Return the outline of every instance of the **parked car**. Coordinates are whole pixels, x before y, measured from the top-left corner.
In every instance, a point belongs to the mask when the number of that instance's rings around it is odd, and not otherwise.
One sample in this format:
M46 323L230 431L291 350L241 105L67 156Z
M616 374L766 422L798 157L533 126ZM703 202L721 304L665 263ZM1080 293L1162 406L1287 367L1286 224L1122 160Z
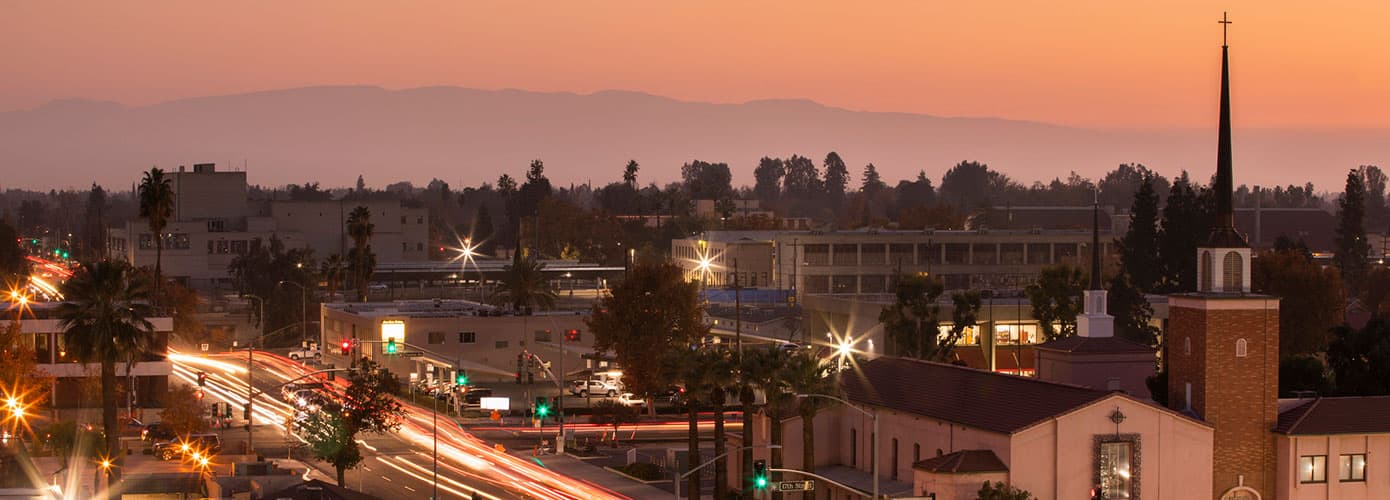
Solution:
M631 407L640 407L646 405L646 400L636 396L632 393L625 392L618 396L617 403Z
M306 347L293 348L288 354L288 357L293 360L310 359L322 359L322 354L321 349L315 344L311 344Z
M213 455L220 452L222 443L218 435L213 433L205 433L201 434L193 434L182 440L172 440L157 442L153 447L153 455L163 460L172 460L194 452L207 455Z
M486 397L491 397L493 394L493 390L489 388L471 387L463 394L465 404L472 406L477 406L481 404L480 399Z
M618 395L622 390L622 386L611 381L606 381L599 379L589 379L587 380L577 380L573 382L570 390L571 394L577 395L581 397L587 397L592 394L599 394L611 397Z

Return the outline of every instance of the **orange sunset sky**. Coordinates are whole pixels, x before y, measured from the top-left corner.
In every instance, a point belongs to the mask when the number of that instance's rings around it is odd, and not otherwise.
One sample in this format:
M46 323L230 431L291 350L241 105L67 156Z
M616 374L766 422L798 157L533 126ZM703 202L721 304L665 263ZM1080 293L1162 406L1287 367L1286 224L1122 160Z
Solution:
M805 98L848 109L962 116L991 116L1098 128L1212 127L1215 122L1221 11L1230 10L1237 127L1390 128L1390 1L1173 1L1151 2L1081 1L614 1L582 0L552 2L472 1L404 2L331 0L227 2L147 1L16 1L0 3L0 110L32 108L53 99L80 97L137 105L189 97L325 84L366 84L397 88L437 85L578 92L625 89L696 101L731 102L771 98Z

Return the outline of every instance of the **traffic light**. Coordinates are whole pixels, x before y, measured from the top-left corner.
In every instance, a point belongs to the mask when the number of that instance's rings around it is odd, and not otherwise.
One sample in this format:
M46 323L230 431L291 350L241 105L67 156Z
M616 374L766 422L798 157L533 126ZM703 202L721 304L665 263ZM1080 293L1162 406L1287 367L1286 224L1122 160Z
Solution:
M538 418L544 418L548 416L550 412L550 407L546 397L536 397L535 404L536 408L535 413Z
M331 382L336 380L336 371L335 373L336 365L334 364L329 364L327 367L327 380Z
M251 406L249 403L244 405L243 414L243 420L249 421L251 418Z
M389 355L393 355L397 353L397 345L394 337L388 339L385 349L385 353Z
M466 386L468 383L468 378L466 370L460 368L456 368L455 384L459 386Z
M764 489L768 487L769 483L767 465L766 460L755 460L753 467L753 479L755 488L760 489Z
M350 339L344 339L341 343L340 347L341 349L341 355L346 356L350 354L352 343Z
M580 335L578 329L570 329L565 332L565 340L571 342L576 342L580 340Z
M198 372L197 383L198 387L205 387L208 376L206 372Z
M204 393L201 389L196 391L194 395L196 400L201 401L204 397Z

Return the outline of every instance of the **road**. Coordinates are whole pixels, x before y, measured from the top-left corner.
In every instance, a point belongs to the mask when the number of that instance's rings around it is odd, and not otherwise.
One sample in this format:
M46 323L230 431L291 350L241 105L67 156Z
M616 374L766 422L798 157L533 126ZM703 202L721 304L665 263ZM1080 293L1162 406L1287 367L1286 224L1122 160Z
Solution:
M560 475L533 462L501 452L461 428L450 419L440 419L438 429L439 498L489 498L585 499L626 498L596 484ZM399 432L382 435L362 434L358 436L365 458L361 467L346 474L346 486L383 498L428 498L432 487L432 420L430 410L406 405L407 415ZM253 410L256 448L265 455L278 447L279 453L286 453L285 425L293 411L292 405L280 400L278 385L316 370L272 353L257 351L252 372L257 393ZM175 353L170 355L175 378L194 385L199 371L209 373L206 402L227 401L239 410L246 401L246 353L233 353L198 356ZM339 391L346 387L346 381L341 377L332 383ZM233 411L239 429L241 412ZM227 430L230 440L237 433ZM312 462L301 452L301 459Z

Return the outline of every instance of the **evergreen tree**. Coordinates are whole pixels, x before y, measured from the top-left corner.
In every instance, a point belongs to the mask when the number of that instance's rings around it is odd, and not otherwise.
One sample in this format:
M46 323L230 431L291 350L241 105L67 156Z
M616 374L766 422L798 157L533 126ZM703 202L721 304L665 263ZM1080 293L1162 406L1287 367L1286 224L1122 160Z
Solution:
M1130 226L1124 237L1118 242L1122 267L1130 277L1130 282L1142 292L1146 293L1155 290L1160 283L1163 267L1159 255L1158 226L1158 198L1153 188L1152 177L1146 174L1142 180L1134 199L1130 215Z
M1115 317L1115 332L1117 336L1153 347L1158 345L1158 329L1150 324L1154 313L1142 291L1132 285L1125 273L1118 273L1111 279L1108 288L1108 312Z
M1339 203L1337 235L1335 246L1334 262L1341 273L1342 279L1347 287L1349 297L1360 297L1363 292L1369 268L1368 260L1370 252L1370 248L1364 224L1365 210L1365 188L1363 175L1355 169L1348 173L1344 195Z
M849 180L849 175L845 163L837 153L832 151L826 157L823 163L824 169L824 189L832 208L838 208L843 202Z
M754 193L763 203L771 203L777 200L780 194L782 180L786 173L783 160L776 158L763 157L754 171L755 182Z
M864 167L860 191L865 194L871 196L887 188L887 184L883 181L874 164L870 163Z
M472 228L471 238L480 252L486 255L492 255L495 250L496 243L493 237L495 232L491 215L485 204L480 205L476 213L476 220Z
M1213 215L1206 202L1189 180L1187 172L1183 172L1172 184L1162 214L1162 226L1158 239L1158 254L1162 261L1162 279L1161 292L1189 292L1197 290L1197 247L1205 241L1206 236L1210 231Z

